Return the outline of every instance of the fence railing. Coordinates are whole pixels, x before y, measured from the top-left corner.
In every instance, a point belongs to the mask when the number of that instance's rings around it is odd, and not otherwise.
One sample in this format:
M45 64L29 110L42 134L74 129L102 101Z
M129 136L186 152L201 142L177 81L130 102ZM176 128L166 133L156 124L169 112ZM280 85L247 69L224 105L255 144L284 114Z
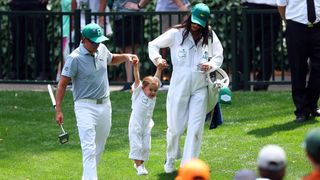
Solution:
M62 16L70 16L70 26L74 29L73 34L70 30L68 47L70 51L79 45L81 38L80 30L81 22L81 16L85 17L85 23L94 22L98 22L99 17L103 17L109 21L114 33L110 40L105 43L111 52L119 53L124 51L125 45L119 45L119 42L129 41L129 45L131 52L136 52L139 56L141 60L141 72L142 76L153 74L156 69L148 57L147 50L147 44L163 32L166 27L170 27L174 25L176 21L181 22L187 14L179 12L124 12L94 13L89 10L83 11L77 10L74 12L42 12L18 11L6 12L0 11L1 32L0 67L0 83L56 83L57 68L59 63L63 63L62 40ZM218 36L224 48L224 62L223 67L229 75L232 82L232 89L249 89L251 85L260 84L287 84L291 81L286 79L287 66L286 53L281 31L282 27L279 21L279 30L275 32L263 29L258 36L262 42L257 43L254 35L258 35L255 29L259 26L263 27L267 23L272 26L275 22L274 17L277 13L276 11L266 10L256 11L252 10L232 8L230 11L212 11L211 18L209 23ZM265 52L264 48L266 39L262 37L268 33L273 34L278 33L271 41L272 48L266 51L271 51L271 76L270 80L266 78L259 79L255 76L259 70L264 78L268 72L264 68L269 65L268 61L263 60ZM123 64L118 66L109 66L108 71L111 84L121 84L125 83L125 68ZM119 35L116 31L120 29L126 29L129 25L141 30L140 38L137 42L130 32L120 31L124 34ZM170 68L164 72L163 79L164 83L168 83L172 69ZM252 19L260 16L261 23L258 26ZM135 24L128 24L124 17L126 17L137 23ZM103 28L106 33L107 30L107 21L104 21ZM166 51L162 51L170 62L170 57ZM42 30L37 34L34 32L37 28ZM272 18L266 18L263 16L269 16ZM32 21L37 17L38 21ZM165 24L165 18L169 24ZM135 20L140 19L142 23ZM239 17L239 12L243 14ZM21 51L21 47L26 48ZM264 19L272 19L267 21ZM21 29L25 29L23 33ZM41 41L41 46L38 41Z

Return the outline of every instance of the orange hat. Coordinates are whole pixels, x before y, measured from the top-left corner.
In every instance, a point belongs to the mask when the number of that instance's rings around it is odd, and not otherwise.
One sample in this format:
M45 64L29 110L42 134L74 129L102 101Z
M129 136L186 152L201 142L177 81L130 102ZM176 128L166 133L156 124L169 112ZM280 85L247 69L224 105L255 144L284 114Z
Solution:
M193 159L189 161L183 166L179 168L178 175L175 179L176 180L192 180L196 177L200 177L204 180L209 180L210 178L210 171L209 167L204 161L197 159Z

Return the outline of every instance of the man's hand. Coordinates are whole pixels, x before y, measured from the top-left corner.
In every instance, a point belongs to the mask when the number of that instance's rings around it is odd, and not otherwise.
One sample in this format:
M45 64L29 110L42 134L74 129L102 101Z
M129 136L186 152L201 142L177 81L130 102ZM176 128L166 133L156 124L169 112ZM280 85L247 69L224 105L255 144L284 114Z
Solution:
M138 59L137 55L133 54L128 54L128 58L127 58L129 62L131 62L133 64L138 64L139 62L139 57Z
M61 110L56 110L56 123L59 125L63 124L64 120L63 114Z

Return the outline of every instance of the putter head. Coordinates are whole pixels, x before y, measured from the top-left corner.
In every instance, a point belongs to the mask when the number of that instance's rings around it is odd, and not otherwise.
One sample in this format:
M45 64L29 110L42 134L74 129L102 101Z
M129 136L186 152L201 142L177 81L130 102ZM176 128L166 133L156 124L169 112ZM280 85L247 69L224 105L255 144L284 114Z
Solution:
M59 142L62 144L67 143L69 139L69 134L66 132L59 135Z

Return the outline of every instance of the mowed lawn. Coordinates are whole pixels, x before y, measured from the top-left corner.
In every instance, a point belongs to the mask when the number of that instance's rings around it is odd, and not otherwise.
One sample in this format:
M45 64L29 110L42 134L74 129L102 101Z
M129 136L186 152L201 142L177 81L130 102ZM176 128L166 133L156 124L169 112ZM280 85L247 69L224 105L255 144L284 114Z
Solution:
M231 106L222 104L224 123L216 129L210 131L206 123L203 139L200 158L210 165L212 180L231 180L237 170L245 168L256 170L256 157L261 147L267 144L277 144L283 147L287 154L288 162L286 180L294 180L299 179L311 170L311 166L305 156L304 150L301 145L307 131L314 127L319 127L319 118L305 123L299 124L293 122L294 117L293 112L294 108L290 92L234 92ZM66 95L63 105L65 120L64 128L70 135L70 141L62 145L58 143L59 128L56 124L54 119L55 113L47 92L19 91L0 91L0 180L74 180L81 179L82 167L81 152L73 108L72 95L70 90ZM157 100L157 104L154 113L154 119L155 125L152 132L152 147L150 159L146 164L146 168L150 171L148 176L137 177L132 161L128 159L129 146L128 137L128 124L131 108L130 92L112 92L111 96L113 112L113 125L107 143L105 152L99 166L99 180L121 180L152 179L171 180L176 176L176 172L171 174L165 174L163 169L166 147L166 112L165 108L166 92L160 92ZM178 169L180 161L175 165Z

